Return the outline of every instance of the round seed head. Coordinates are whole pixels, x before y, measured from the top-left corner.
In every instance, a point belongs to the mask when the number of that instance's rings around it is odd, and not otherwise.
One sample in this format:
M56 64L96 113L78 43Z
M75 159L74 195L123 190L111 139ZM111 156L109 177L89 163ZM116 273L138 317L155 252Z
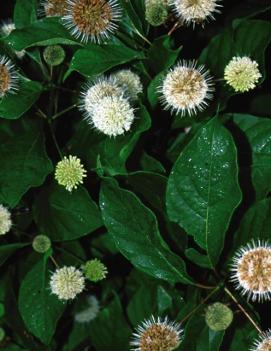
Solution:
M129 69L122 69L112 74L112 76L116 81L117 84L123 88L129 98L133 101L137 100L139 94L143 92L143 86L141 82L140 77Z
M65 57L65 52L63 48L59 45L54 45L46 47L43 53L43 56L46 63L51 66L57 66L61 64L64 61Z
M162 85L159 89L161 96L162 103L166 109L169 109L173 112L180 113L183 115L187 113L191 115L203 110L208 104L208 100L212 99L213 84L212 79L203 65L198 67L195 61L188 62L184 61L177 64L174 68L170 70L163 81Z
M195 26L195 24L204 24L204 22L215 19L214 14L220 12L219 9L222 6L219 4L220 0L169 0L169 4L172 8L175 15L179 18L181 22L186 24Z
M100 281L106 278L106 277L108 273L107 268L101 261L97 259L95 259L87 261L83 267L83 270L85 277L91 281L96 282Z
M41 13L41 14L46 16L47 17L61 17L65 15L66 14L67 6L67 1L65 0L43 0L41 3L42 8Z
M18 84L19 78L14 66L10 60L5 56L0 56L0 98L4 97L6 94L11 93L15 93L18 89Z
M52 294L55 294L61 300L67 300L74 299L78 294L82 292L85 286L85 281L83 276L80 270L79 270L74 267L67 267L65 266L56 270L52 275L50 281L50 287Z
M262 76L259 70L257 62L250 59L250 58L246 56L244 57L233 57L226 67L224 73L224 78L227 84L233 88L235 92L246 92L255 88L257 84Z
M33 250L39 253L44 253L50 249L51 247L51 242L50 238L45 235L37 235L34 239L32 243Z
M145 320L136 330L136 331L133 335L133 339L131 343L132 349L135 351L170 351L175 350L179 346L181 341L181 337L183 332L180 325L175 322L170 322L167 317L163 320L159 318L156 319L152 316L149 320Z
M0 204L0 235L4 235L10 231L12 225L11 216L10 212L4 206Z
M233 319L233 313L230 308L229 308L225 305L219 302L217 302L208 306L208 307L205 314L205 319L206 323L209 327L211 329L214 331L219 331L226 330L229 326L231 323Z
M74 37L84 42L92 41L98 43L109 38L111 34L115 32L117 28L117 23L121 17L121 10L117 0L67 0L68 5L67 14L63 17L64 23Z
M163 24L167 20L168 16L168 10L167 1L163 0L146 0L145 3L145 17L147 22L153 26L159 26Z
M242 295L246 295L248 299L252 299L253 302L257 300L260 302L271 299L271 246L266 242L257 241L259 242L252 241L252 242L239 249L233 258L231 280L234 282L237 289L241 290Z

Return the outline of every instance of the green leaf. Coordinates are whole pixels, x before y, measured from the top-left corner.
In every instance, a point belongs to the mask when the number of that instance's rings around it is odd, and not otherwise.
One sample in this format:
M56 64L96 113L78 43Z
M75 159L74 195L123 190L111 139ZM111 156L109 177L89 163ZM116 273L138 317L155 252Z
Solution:
M11 45L14 49L19 51L26 48L34 46L42 46L53 45L57 44L82 45L75 38L71 36L69 32L61 23L60 19L56 17L46 17L27 26L23 28L12 31L10 35L5 39L9 45Z
M49 289L49 281L48 256L44 256L26 275L22 282L19 293L19 310L27 327L30 332L45 344L49 345L54 334L58 320L64 311L66 306L64 303L59 300L56 296L52 295Z
M130 350L129 346L129 342L131 331L124 317L121 304L119 299L116 295L113 301L99 313L98 317L94 320L89 331L93 345L97 351L108 351L109 345L114 345L114 349L117 350L126 351Z
M148 171L160 173L165 173L166 171L162 163L155 158L149 155L145 152L143 152L141 157L140 160L140 166L141 166L143 171Z
M271 185L270 181L271 175L271 142L270 138L271 128L271 121L270 119L244 114L233 114L228 116L232 117L235 124L244 132L251 147L251 150L246 150L247 155L248 153L249 155L252 149L252 164L246 166L251 168L251 174L252 180L256 194L257 199L264 198L271 190ZM244 154L243 149L241 154Z
M200 254L198 251L192 248L190 248L185 250L185 254L188 259L201 267L206 268L210 268L210 263L208 257L205 255Z
M59 241L72 240L87 235L100 227L102 223L99 211L95 202L91 198L85 188L81 187L71 193L67 191L64 187L54 184L49 187L44 189L37 197L33 207L34 218L41 232L55 241Z
M132 192L119 188L115 182L107 180L103 182L100 195L100 205L105 226L113 237L116 245L120 251L135 267L152 276L171 282L182 282L186 284L193 284L193 282L186 272L185 265L181 258L171 252L167 245L160 235L156 218L152 211L145 206Z
M19 85L19 91L15 94L9 94L5 97L0 100L0 117L7 119L16 119L20 117L31 108L33 104L37 101L43 89L41 83L33 81L21 77Z
M232 215L235 209L241 201L241 193L238 181L238 174L236 149L232 137L225 127L220 124L216 118L213 118L200 129L189 143L183 150L175 163L168 181L167 196L167 206L168 214L171 220L176 222L187 231L188 234L192 235L199 246L207 251L208 258L212 267L216 265L224 243L224 237Z
M14 12L14 22L17 29L19 29L29 25L37 19L37 0L27 0L29 1L21 0L17 0L15 5Z
M145 131L150 128L151 123L149 114L145 107L142 105L136 110L136 117L137 117L131 130L123 136L119 136L115 138L111 138L94 130L84 121L78 124L77 129L70 143L72 152L84 159L89 170L95 170L100 168L103 171L111 175L123 174L127 173L125 165L127 160L132 152L141 134Z
M28 245L29 244L23 243L13 243L15 244L0 245L0 266L4 264L7 259L15 252L19 249L20 249Z
M26 127L21 129L21 122L16 123L16 128L19 129L15 132L9 130L5 133L0 133L2 142L0 146L0 161L1 165L0 172L0 203L6 203L11 207L16 206L24 194L32 187L40 186L44 181L46 177L52 170L52 165L46 153L44 143L43 135L37 125L29 120L26 123ZM9 126L16 122L10 122Z
M144 59L144 55L142 52L133 50L129 48L122 44L117 45L112 43L100 45L90 43L86 48L78 50L74 55L71 62L68 72L66 74L66 78L72 71L76 71L86 76L91 77L101 74L116 66L138 59Z

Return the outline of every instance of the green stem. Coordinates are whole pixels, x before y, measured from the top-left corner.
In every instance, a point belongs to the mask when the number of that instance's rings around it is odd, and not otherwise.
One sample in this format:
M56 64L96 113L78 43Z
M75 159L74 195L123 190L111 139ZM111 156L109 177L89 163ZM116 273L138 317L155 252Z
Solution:
M76 107L78 106L75 104L72 105L61 111L52 116L51 119L53 119L53 120L57 118L71 110L75 108Z

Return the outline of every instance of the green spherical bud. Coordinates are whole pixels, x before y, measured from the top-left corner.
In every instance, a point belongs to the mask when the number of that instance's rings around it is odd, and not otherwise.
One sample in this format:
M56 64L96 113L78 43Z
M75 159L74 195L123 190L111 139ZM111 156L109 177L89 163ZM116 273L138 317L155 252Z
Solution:
M2 318L4 316L5 312L5 308L3 304L1 302L0 304L0 318Z
M146 4L145 17L147 22L153 26L159 26L163 24L167 19L168 15L168 11L167 7L166 2L165 0L147 0L145 4Z
M206 311L205 318L206 323L209 327L211 329L214 331L219 331L226 330L229 326L231 323L233 319L233 314L232 310L225 305L219 302L217 302L208 306L208 307Z
M35 251L39 253L44 253L50 249L51 247L51 242L50 238L44 235L37 235L34 239L32 243L32 246Z
M55 66L59 65L64 61L65 57L65 52L63 48L59 45L54 45L46 47L43 53L43 56L46 63L51 66Z
M107 275L108 271L107 272L107 268L100 260L96 259L92 259L94 260L87 261L83 267L82 267L86 278L90 280L90 281L97 282L104 279Z
M5 332L3 328L0 327L0 342L4 340L5 336Z

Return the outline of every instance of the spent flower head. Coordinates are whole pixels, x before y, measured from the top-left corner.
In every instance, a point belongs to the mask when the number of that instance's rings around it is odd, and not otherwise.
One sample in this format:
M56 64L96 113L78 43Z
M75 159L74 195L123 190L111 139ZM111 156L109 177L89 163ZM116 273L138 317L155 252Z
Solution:
M67 6L67 1L65 0L42 0L41 3L41 8L40 13L41 15L45 15L47 17L61 17L65 15L66 14Z
M164 320L159 317L157 319L152 316L150 319L146 320L140 325L137 327L136 331L133 335L133 339L130 343L134 351L171 351L176 349L180 344L183 331L179 324L175 322L170 322L167 317Z
M196 23L197 24L204 24L204 22L215 19L214 14L220 12L219 9L221 7L220 2L222 0L169 0L169 4L172 8L175 15L179 18L182 23L186 23L188 25L192 24L194 27Z
M215 331L219 331L226 330L229 326L231 323L233 319L233 313L231 309L224 304L223 304L219 302L216 302L208 306L205 315L205 319L206 323L209 327L211 329Z
M46 47L43 52L43 57L46 63L50 66L57 66L61 64L64 61L65 57L65 52L63 48L59 45L52 45Z
M241 57L237 56L232 58L225 68L224 73L224 78L227 84L233 88L235 92L246 92L255 88L259 80L262 76L259 70L257 62L252 60L247 56Z
M260 302L271 299L271 246L266 242L258 240L257 242L253 241L242 247L237 251L233 259L231 270L232 272L231 279L235 284L236 288L241 291L242 295L246 295L248 299L252 299L253 302L257 300Z
M11 214L7 208L5 208L1 203L0 206L0 235L4 235L9 232L12 226Z
M78 39L80 38L82 42L88 42L89 40L93 42L100 42L109 38L111 34L115 32L117 28L117 23L121 17L121 9L117 0L68 0L67 3L68 4L67 13L63 18L65 26L70 30L72 35Z
M5 56L0 56L0 98L4 97L6 94L11 93L16 93L18 89L18 85L19 77L17 72L15 69L15 67L10 60L10 59Z
M251 349L249 350L254 351L270 351L271 349L271 330L267 330L267 331L260 335L256 341L254 343Z
M165 109L169 109L173 112L184 114L187 113L191 115L203 110L208 105L208 101L212 98L213 85L212 78L210 77L208 72L203 65L198 66L195 61L182 61L170 70L164 79L159 90L161 94L161 99Z
M145 17L147 22L153 26L159 26L166 22L166 21L168 17L168 7L167 0L145 0Z
M106 278L106 277L108 273L107 267L98 259L93 259L88 261L82 266L85 277L91 281L96 282L100 281Z
M51 242L50 238L45 235L38 235L33 239L32 246L34 250L35 251L39 253L44 253L50 249L51 247Z
M141 82L140 77L129 69L122 69L112 74L112 76L116 81L117 84L123 88L129 98L133 101L137 100L139 94L143 92L143 86Z
M72 190L77 188L79 184L83 184L83 178L86 177L86 171L81 163L81 161L78 157L70 155L69 156L69 157L64 156L62 160L57 163L55 171L55 178L59 184L64 186L68 191L72 191Z
M68 300L73 299L80 293L84 290L85 284L85 280L81 271L72 266L69 267L65 266L56 270L52 275L50 281L50 287L52 294L55 294L61 300Z
M79 323L88 323L96 318L100 310L100 307L99 302L96 297L97 296L92 295L88 295L90 296L87 296L87 307L84 309L80 311L75 314L75 321Z

